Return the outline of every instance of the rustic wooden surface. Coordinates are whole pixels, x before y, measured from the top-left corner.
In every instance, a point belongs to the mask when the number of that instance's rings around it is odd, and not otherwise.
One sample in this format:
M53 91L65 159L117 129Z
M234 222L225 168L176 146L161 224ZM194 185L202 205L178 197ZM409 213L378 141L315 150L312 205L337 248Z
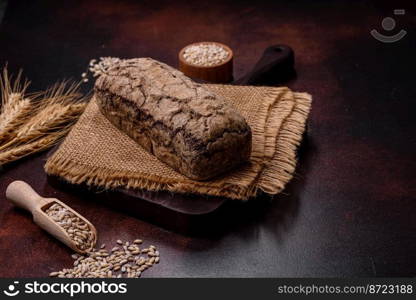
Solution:
M101 204L94 196L55 187L48 183L43 168L45 154L37 155L5 167L0 171L0 277L38 277L71 264L70 250L37 227L26 212L14 208L4 197L6 186L16 179L28 181L42 196L58 198L77 210L95 225L99 233L99 241L110 244L119 238L129 240L140 237L147 243L158 245L161 253L161 263L143 274L147 277L247 276L416 276L416 269L415 122L414 56L416 29L413 1L399 1L392 6L386 1L365 1L354 3L347 1L308 1L237 3L218 1L191 3L184 1L77 1L29 1L15 0L10 2L0 29L0 64L8 61L10 70L17 71L21 66L32 81L34 90L43 88L62 78L79 78L91 58L106 56L132 57L148 56L176 66L178 50L189 43L202 40L214 40L228 45L235 51L234 74L236 78L249 71L267 46L278 43L289 44L295 50L297 78L286 83L291 89L312 93L314 100L306 140L301 152L296 177L282 194L271 201L233 203L228 211L229 217L220 224L206 224L202 235L188 236L145 222L122 210L120 199L109 199L114 205ZM373 39L368 32L374 28L382 32L380 21L386 16L391 16L394 8L406 8L406 16L394 16L398 27L409 31L405 39L393 44L383 44Z

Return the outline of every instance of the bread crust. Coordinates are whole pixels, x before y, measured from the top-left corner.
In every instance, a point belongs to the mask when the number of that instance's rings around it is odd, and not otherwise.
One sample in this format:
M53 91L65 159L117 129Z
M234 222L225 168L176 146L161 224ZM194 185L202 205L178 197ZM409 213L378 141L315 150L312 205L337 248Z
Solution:
M213 93L200 84L194 82L177 70L167 65L149 58L123 60L111 67L106 74L101 75L96 81L94 89L96 99L101 111L111 123L124 132L157 158L184 175L195 180L207 180L236 167L249 159L251 150L251 130L243 117L229 104L221 97Z

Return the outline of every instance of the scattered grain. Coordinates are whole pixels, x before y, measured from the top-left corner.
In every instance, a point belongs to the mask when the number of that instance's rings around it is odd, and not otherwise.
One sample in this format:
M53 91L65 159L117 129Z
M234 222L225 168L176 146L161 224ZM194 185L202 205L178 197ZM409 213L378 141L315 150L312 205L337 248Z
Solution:
M88 73L91 73L93 77L97 77L103 74L107 73L108 70L111 66L120 61L120 58L110 57L100 57L99 60L95 59L90 60L89 65L87 71L81 74L82 79L83 77L83 82L88 82Z
M116 246L112 248L110 254L105 248L105 244L102 245L99 250L90 251L85 255L74 254L70 256L75 260L73 264L73 268L65 268L57 272L52 272L48 275L52 277L67 278L120 278L124 277L129 278L136 278L141 277L142 272L151 267L155 264L159 263L159 252L154 250L157 248L155 246L151 246L147 249L140 250L136 242L122 242L121 240L117 240L117 244L124 246L121 248ZM136 256L134 255L147 254L148 258L141 256Z

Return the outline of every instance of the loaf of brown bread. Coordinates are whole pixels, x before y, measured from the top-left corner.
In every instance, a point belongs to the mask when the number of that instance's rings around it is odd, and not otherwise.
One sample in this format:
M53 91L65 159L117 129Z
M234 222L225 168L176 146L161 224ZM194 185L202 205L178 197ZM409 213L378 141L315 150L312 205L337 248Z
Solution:
M200 84L194 82L177 70L167 65L149 58L121 60L98 78L95 84L95 97L101 111L110 122L128 135L157 158L189 178L197 180L205 180L230 170L241 164L249 159L251 150L251 130L243 117L221 97L215 94Z

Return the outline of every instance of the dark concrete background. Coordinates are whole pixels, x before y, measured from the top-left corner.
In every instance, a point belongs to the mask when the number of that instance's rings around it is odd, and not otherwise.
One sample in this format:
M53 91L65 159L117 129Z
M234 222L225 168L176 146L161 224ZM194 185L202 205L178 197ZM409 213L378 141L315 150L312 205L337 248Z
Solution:
M129 240L139 237L152 244L159 245L162 257L161 264L146 272L144 276L243 276L416 276L416 254L415 103L415 1L315 1L202 1L198 2L178 1L30 1L16 0L10 2L0 32L0 64L8 61L10 69L15 72L22 66L34 89L44 88L62 78L79 78L91 58L103 56L133 57L150 56L175 66L177 51L186 44L202 40L215 40L229 45L235 52L235 78L250 70L266 46L277 43L289 44L295 50L297 78L284 84L297 91L306 91L315 96L306 137L295 178L282 194L259 208L251 202L247 204L236 204L221 232L202 236L188 236L158 227L121 211L91 200L92 196L78 194L50 186L42 169L46 155L37 155L5 167L0 175L0 276L46 276L50 271L70 266L70 251L33 224L28 214L14 208L4 197L6 186L15 179L27 180L43 195L57 197L75 208L95 224L99 232L100 241L110 244L119 238ZM406 16L394 16L398 27L409 31L404 39L394 44L383 44L372 38L368 32L374 28L386 34L381 28L381 19L392 14L394 8L406 8ZM120 207L124 204L114 199Z
M0 0L0 22L2 21L4 14L7 4L7 0Z

